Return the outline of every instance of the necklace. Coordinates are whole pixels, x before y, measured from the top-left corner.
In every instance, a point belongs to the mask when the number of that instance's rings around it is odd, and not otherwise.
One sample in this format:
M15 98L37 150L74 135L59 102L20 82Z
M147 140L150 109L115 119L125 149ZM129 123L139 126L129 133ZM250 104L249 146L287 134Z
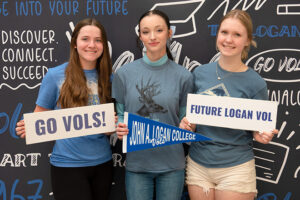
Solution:
M234 73L230 72L229 72L222 77L219 75L218 70L218 65L216 65L216 71L217 79L220 80L224 79L232 75Z
M219 75L218 70L218 63L216 66L216 71L217 79L220 80L224 79L234 74L234 72L228 72L222 77ZM240 66L241 67L243 64Z

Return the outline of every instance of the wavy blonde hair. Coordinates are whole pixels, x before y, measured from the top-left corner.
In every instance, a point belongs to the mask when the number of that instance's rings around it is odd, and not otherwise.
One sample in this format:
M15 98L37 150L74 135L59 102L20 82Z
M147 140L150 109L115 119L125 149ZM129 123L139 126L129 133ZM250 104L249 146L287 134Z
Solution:
M84 106L88 105L88 96L90 91L87 86L86 79L83 69L82 69L78 53L76 48L76 43L78 35L82 27L89 25L98 27L101 31L101 37L103 45L103 51L102 55L98 58L96 64L96 68L98 75L98 95L101 103L106 103L111 102L111 87L110 78L112 71L112 66L110 57L109 53L108 44L106 33L104 27L96 20L92 18L88 18L82 20L78 22L72 34L72 37L70 45L70 55L69 62L66 69L65 74L66 77L61 89L59 98L57 103L63 108L70 108L75 107Z

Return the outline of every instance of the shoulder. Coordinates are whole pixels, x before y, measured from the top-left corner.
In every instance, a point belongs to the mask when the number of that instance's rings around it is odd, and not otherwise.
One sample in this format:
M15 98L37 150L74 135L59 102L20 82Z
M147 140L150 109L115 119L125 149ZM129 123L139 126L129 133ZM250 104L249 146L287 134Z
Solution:
M193 73L197 73L210 71L214 71L217 64L216 62L212 62L214 63L209 63L202 65L200 65L193 70Z
M141 63L141 59L136 59L138 60L135 60L132 62L126 64L120 67L115 73L121 75L121 74L125 74L129 71L134 70L138 67L139 67Z
M62 64L52 68L49 68L49 69L47 73L48 75L48 73L51 74L56 74L54 75L59 74L64 74L65 72L65 70L68 64L68 62L66 62Z
M167 64L168 64L172 67L172 71L176 72L179 76L186 77L192 77L192 76L191 72L184 67L185 66L180 65L175 62L171 60L169 60Z
M254 70L252 68L248 67L249 68L248 71L247 79L248 79L253 83L259 85L267 86L265 85L267 85L265 80Z
M217 63L215 62L211 63L205 64L204 65L200 65L193 70L192 73L195 79L196 78L202 78L200 79L207 77L211 77L215 72L216 67Z

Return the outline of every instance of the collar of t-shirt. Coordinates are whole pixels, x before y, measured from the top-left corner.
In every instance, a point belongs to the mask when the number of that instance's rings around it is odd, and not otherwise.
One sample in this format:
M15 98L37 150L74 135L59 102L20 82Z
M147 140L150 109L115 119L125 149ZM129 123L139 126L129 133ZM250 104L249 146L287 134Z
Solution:
M147 64L151 66L160 66L166 63L168 59L168 57L166 53L162 58L161 58L158 60L153 62L149 60L149 59L146 54L143 56L143 61Z

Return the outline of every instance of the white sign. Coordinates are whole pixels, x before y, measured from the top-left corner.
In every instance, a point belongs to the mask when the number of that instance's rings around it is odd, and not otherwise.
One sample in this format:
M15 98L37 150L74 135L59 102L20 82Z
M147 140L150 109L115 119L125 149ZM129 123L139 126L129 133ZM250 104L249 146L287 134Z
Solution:
M186 116L190 123L214 126L237 129L259 131L270 131L276 128L277 113L277 107L278 103L270 101L249 99L215 96L204 95L194 94L188 94Z
M37 112L28 114L24 114L24 118L26 135L26 144L30 144L61 139L104 133L111 132L115 131L115 127L114 106L112 102L108 104L104 104L72 108L41 112Z

